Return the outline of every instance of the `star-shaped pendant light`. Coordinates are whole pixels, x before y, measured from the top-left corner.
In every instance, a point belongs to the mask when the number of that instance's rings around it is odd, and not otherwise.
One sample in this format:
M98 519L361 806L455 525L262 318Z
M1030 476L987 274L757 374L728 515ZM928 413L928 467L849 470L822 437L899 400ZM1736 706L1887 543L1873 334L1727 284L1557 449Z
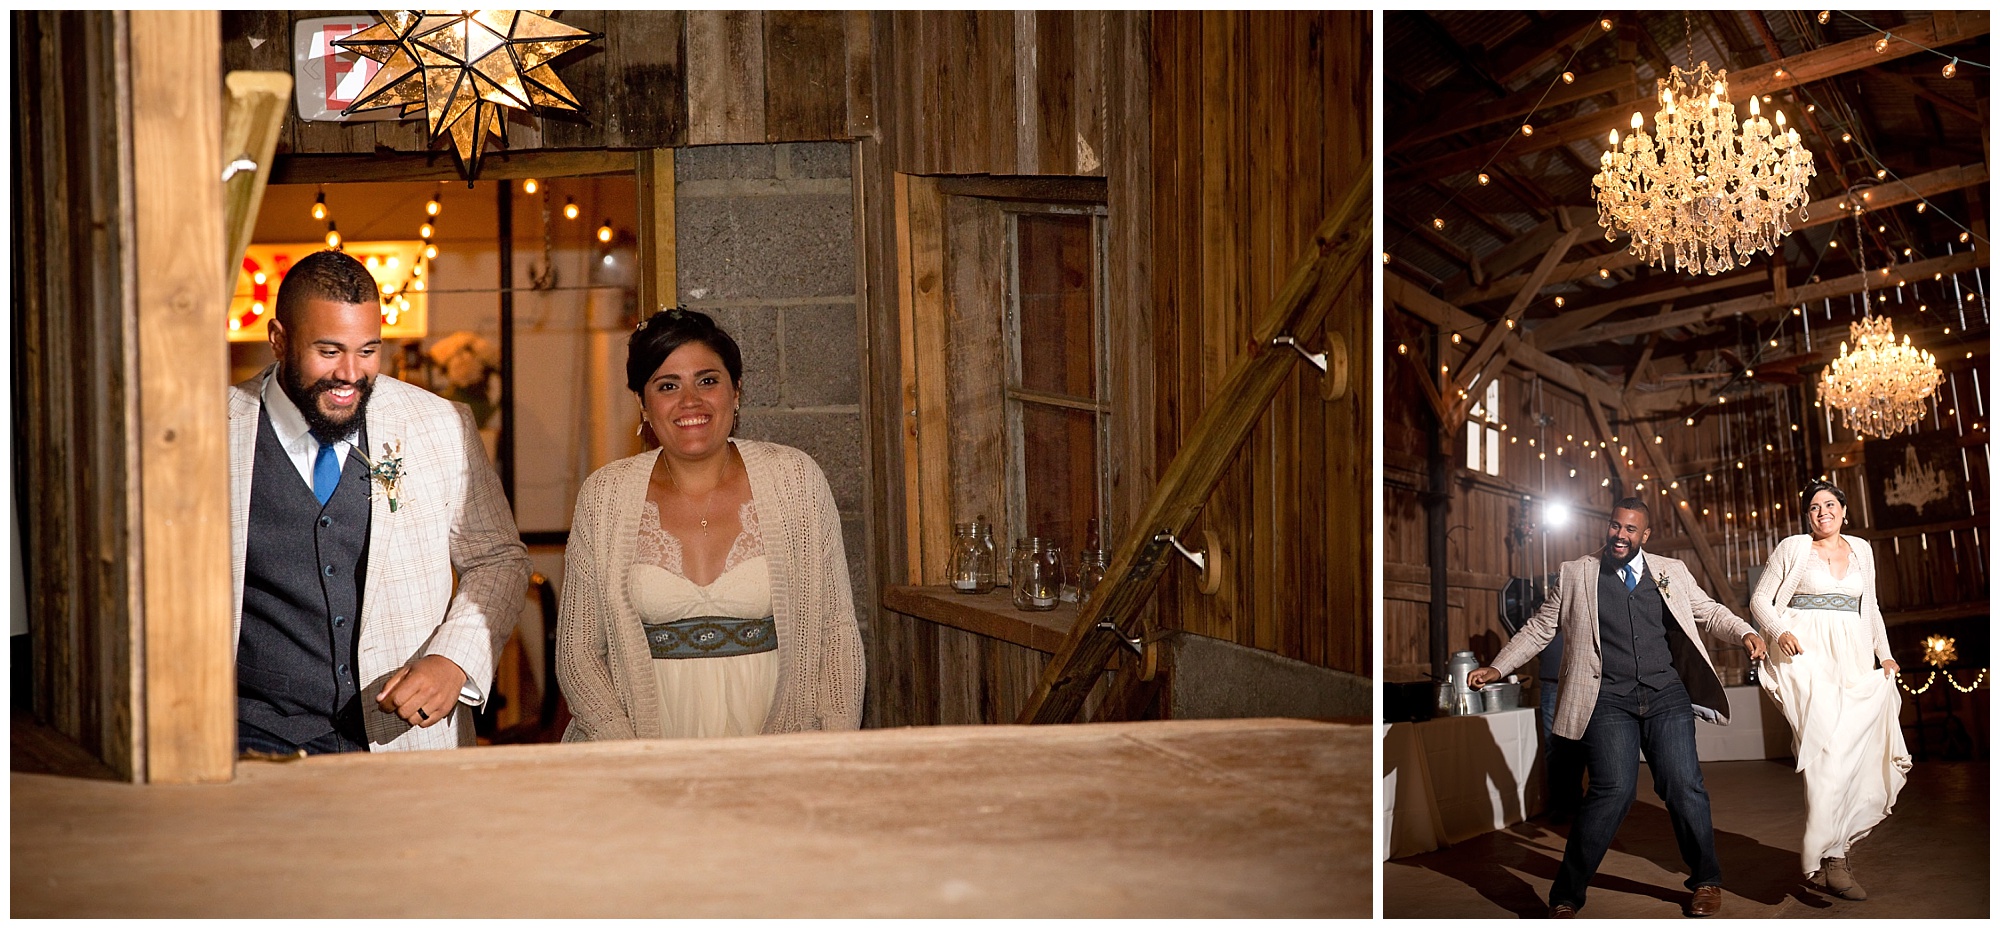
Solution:
M375 60L382 65L344 114L399 107L405 117L424 113L430 140L449 133L468 181L475 178L489 134L506 139L502 106L532 111L535 106L580 112L580 103L553 70L552 60L603 35L566 26L549 17L547 10L402 11L378 11L384 22L333 43L338 47Z

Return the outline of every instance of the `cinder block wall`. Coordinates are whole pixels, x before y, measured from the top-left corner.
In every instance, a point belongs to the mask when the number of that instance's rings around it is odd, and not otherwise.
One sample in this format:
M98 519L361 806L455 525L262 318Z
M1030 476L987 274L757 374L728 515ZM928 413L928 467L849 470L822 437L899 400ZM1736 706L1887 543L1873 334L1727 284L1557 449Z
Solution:
M868 635L873 603L863 521L865 484L860 401L861 371L850 145L840 143L687 147L676 152L676 249L680 301L713 316L739 343L744 356L743 407L738 436L790 445L808 452L825 471L841 515L850 575L863 634Z

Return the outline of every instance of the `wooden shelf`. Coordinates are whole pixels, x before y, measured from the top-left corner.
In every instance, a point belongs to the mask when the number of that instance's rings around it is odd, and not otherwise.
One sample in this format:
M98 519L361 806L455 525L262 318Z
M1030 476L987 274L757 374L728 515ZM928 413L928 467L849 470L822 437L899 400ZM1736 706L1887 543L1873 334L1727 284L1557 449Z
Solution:
M1008 642L1048 654L1054 654L1062 645L1077 619L1078 605L1060 601L1053 611L1029 612L1015 609L1010 588L997 588L985 594L962 594L945 585L922 586L896 585L883 588L880 602L883 608L943 625Z

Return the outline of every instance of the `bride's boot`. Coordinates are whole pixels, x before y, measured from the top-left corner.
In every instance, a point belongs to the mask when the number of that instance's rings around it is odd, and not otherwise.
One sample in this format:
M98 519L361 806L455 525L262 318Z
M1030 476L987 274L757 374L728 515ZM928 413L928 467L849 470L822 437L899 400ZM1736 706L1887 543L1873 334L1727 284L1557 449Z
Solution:
M1816 876L1816 882L1829 891L1843 898L1856 901L1868 899L1864 888L1856 882L1845 858L1833 858L1829 857L1822 860L1822 868Z

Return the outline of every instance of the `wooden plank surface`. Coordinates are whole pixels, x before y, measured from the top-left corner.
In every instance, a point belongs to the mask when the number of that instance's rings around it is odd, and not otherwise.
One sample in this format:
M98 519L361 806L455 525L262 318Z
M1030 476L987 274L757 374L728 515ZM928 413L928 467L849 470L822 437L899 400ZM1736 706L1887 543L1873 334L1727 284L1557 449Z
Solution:
M227 781L235 755L234 666L231 642L226 424L217 411L228 377L227 347L221 340L225 306L216 296L215 270L223 260L220 95L184 77L190 61L219 68L219 23L214 12L133 11L130 19L139 422L137 440L142 504L144 593L144 734L146 779L159 784Z
M1024 533L1010 525L1006 502L1004 379L1006 298L1006 217L993 202L967 197L946 197L950 253L946 257L947 283L948 393L950 425L951 491L947 503L952 523L969 522L983 514L992 526L997 547Z
M761 142L766 139L763 12L703 10L686 13L688 138L689 145Z
M675 149L643 149L633 153L636 163L639 240L639 264L638 311L641 319L660 308L676 306L679 302L677 282L677 242L675 220Z
M1372 910L1372 733L1368 727L1292 720L1216 720L1049 727L955 727L699 740L507 746L408 754L319 756L291 764L252 764L228 787L136 789L99 781L20 774L12 776L13 908L14 916L345 917L1363 917ZM352 818L314 814L319 810L379 810L392 824L397 844L357 855ZM452 874L415 892L375 893L342 890L408 883L418 861ZM674 881L659 879L659 851L668 839L702 853L676 858ZM536 849L532 867L495 867L494 849Z
M934 178L912 177L907 180L910 322L914 331L914 395L915 461L905 463L918 480L918 491L909 498L916 523L909 538L913 548L911 580L922 583L943 582L951 536L952 515L949 508L952 467L949 409L948 330L945 284L944 206Z
M847 44L846 13L774 10L764 13L765 113L766 140L774 142L842 139L847 137Z

